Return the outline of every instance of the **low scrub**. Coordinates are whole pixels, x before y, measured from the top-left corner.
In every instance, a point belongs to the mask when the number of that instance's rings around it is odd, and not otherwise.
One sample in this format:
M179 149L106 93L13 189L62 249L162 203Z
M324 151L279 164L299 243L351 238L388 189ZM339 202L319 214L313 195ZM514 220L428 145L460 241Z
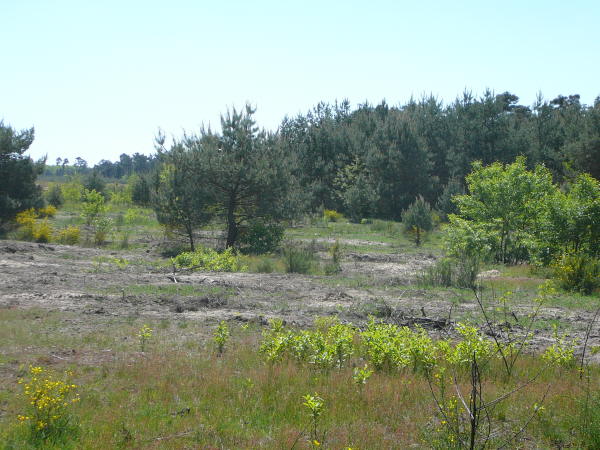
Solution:
M279 224L272 224L260 222L253 222L242 232L239 241L240 247L242 252L248 254L253 254L258 255L275 252L278 248L284 236L285 228Z
M340 213L334 210L331 210L325 209L323 213L324 220L327 222L339 222L343 220L344 216Z
M50 242L52 235L52 227L46 218L39 220L40 215L33 208L17 213L16 221L20 226L18 231L18 235L20 239L44 243Z
M235 254L233 249L230 248L222 252L207 248L199 248L192 252L185 252L181 253L172 259L172 263L176 268L219 272L236 272L246 270L241 258Z
M314 272L316 264L316 253L312 248L289 244L282 252L282 256L285 266L286 273L291 273L308 274Z
M80 227L71 225L67 227L58 231L55 236L55 240L59 243L69 245L75 245L79 243L80 237Z
M584 254L578 253L564 254L554 265L554 277L562 288L569 291L580 292L588 295L600 287L600 260Z
M421 273L418 278L418 283L426 286L443 287L474 288L476 284L480 266L480 262L477 257L464 255L462 258L447 257L439 260L434 264L430 266Z

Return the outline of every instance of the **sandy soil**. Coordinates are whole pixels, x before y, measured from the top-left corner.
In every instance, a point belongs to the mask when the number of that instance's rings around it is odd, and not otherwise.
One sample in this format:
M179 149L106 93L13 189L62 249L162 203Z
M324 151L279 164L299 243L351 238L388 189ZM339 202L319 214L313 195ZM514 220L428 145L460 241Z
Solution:
M443 334L452 329L451 324L461 317L477 317L477 305L472 294L420 289L413 284L416 273L435 261L435 256L426 254L349 253L345 255L341 274L334 276L308 276L292 274L173 272L171 268L157 265L157 257L145 251L115 251L48 244L40 244L12 241L0 241L0 308L38 308L75 312L82 322L73 321L73 327L101 325L107 317L137 315L153 318L184 318L213 324L219 320L254 321L265 325L270 317L282 317L287 323L303 326L309 325L318 315L337 314L342 320L361 325L372 315L401 324L420 324L436 333ZM544 308L539 317L542 322L557 320L567 324L572 334L584 339L585 330L593 315L593 311L558 308ZM533 340L534 348L543 348L552 342L552 329L548 327L537 330ZM600 324L595 324L588 346L600 345ZM515 316L523 318L531 311L531 306L514 307ZM114 258L124 258L130 263L120 268Z

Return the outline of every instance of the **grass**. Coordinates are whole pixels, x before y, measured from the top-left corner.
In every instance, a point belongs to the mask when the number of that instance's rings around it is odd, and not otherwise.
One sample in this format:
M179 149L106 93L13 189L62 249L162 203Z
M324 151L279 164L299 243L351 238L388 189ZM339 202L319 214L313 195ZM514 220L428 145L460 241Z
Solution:
M23 407L17 380L28 364L45 365L58 371L72 369L82 400L71 410L80 428L79 437L59 448L291 448L297 439L296 448L307 448L309 414L302 406L302 395L316 392L325 400L325 408L320 425L326 432L325 447L330 448L406 448L410 446L427 446L437 438L440 420L424 377L409 371L375 373L360 391L353 384L351 367L323 371L288 361L273 365L266 364L257 352L258 332L253 328L232 327L232 341L222 357L218 357L209 331L191 322L168 321L130 322L116 318L98 321L81 336L66 325L78 318L68 313L1 309L0 314L0 340L3 344L0 368L4 375L0 382L3 413L0 417L0 448L28 448L22 428L15 419ZM537 447L578 446L584 443L579 426L584 390L576 369L546 370L537 382L525 387L494 411L494 421L506 430L513 429L528 416L550 382L551 387L544 413L527 428L523 445L531 444ZM491 376L484 386L486 395L492 398L512 387L499 376ZM523 379L542 368L540 359L526 357L519 369L519 378ZM145 353L140 353L136 333L145 322L154 330ZM599 369L593 367L590 373L594 384L600 380ZM463 377L459 383L466 388Z
M160 295L198 296L210 295L211 296L231 296L235 294L236 290L232 288L226 288L218 286L197 286L190 284L133 284L122 287L118 286L111 286L94 292L101 294L120 294L123 292L127 295L145 296Z

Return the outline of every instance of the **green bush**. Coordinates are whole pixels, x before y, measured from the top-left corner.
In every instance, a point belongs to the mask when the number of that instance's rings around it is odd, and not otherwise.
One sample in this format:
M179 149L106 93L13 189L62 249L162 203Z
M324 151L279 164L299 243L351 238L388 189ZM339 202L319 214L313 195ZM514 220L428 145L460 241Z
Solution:
M433 286L467 288L471 288L475 287L480 267L480 262L478 257L473 255L464 254L460 257L448 257L440 259L434 264L425 269L418 277L418 282L423 285Z
M584 254L572 253L574 254L564 254L554 265L554 277L562 288L569 291L577 291L589 295L596 289L600 287L600 260Z
M111 218L104 216L100 216L95 219L93 223L94 233L94 241L95 245L103 245L106 241L108 235L112 229L113 225L113 222Z
M49 204L57 208L63 205L64 199L61 187L59 183L54 183L50 185L46 194L46 199Z
M249 254L255 254L259 255L276 251L280 244L283 238L285 230L282 225L275 223L265 223L256 221L251 223L248 227L243 230L240 236L239 241L242 252Z
M293 273L308 274L313 270L316 260L315 252L310 248L299 246L291 245L282 250L282 254L285 266L286 273Z
M194 252L183 252L172 259L173 263L175 267L218 272L234 272L247 270L242 264L241 259L234 253L233 249L230 248L220 253L212 249L204 248L199 248Z
M33 230L33 238L35 242L43 243L47 243L51 241L52 233L52 227L49 223L47 219L45 219L40 222L36 222L35 226Z
M62 244L73 245L79 243L80 237L80 228L76 226L68 226L67 228L60 230L55 237L56 241Z
M323 213L323 216L326 222L339 222L343 219L343 215L335 210L331 210L325 209Z
M270 273L274 272L275 269L273 261L270 259L262 259L256 264L256 269L258 273Z

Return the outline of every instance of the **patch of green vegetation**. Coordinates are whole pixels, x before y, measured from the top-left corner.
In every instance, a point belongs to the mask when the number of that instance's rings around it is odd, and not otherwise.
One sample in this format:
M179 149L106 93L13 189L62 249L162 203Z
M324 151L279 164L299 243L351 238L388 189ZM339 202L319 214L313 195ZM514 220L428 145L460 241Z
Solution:
M120 294L141 296L147 295L151 296L166 295L193 296L222 296L229 297L235 295L237 291L233 288L217 286L198 286L190 284L176 283L168 284L135 284L122 287L116 286L112 286L94 291L95 293L104 294Z

